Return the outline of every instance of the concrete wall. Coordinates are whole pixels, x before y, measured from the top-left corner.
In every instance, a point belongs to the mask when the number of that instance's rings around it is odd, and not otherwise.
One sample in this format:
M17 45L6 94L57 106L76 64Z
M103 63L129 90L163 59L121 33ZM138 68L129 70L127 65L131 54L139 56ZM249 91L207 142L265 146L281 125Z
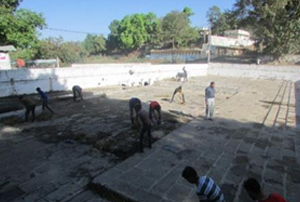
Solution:
M74 65L74 67L66 68L33 69L28 69L8 70L0 71L0 97L15 95L35 93L36 87L40 87L46 92L50 91L71 90L73 85L79 85L85 88L92 88L100 86L117 85L125 84L126 85L138 85L145 82L152 83L157 80L162 80L162 79L175 77L178 72L182 72L183 65L185 66L189 76L206 76L207 74L208 64L176 65L162 65L140 64L104 64L102 65Z
M208 71L208 75L224 76L233 77L241 77L257 79L265 79L284 80L288 80L295 81L300 80L300 67L294 66L283 66L255 65L233 64L232 64L210 63Z
M269 79L300 81L300 68L295 66L290 66L282 67L274 66L230 64L225 64L211 63L209 69L207 64L170 65L153 65L149 64L103 64L95 65L91 64L87 65L75 65L69 68L28 69L6 70L0 71L0 97L15 95L35 93L36 87L40 87L47 92L50 91L71 90L73 85L79 85L85 88L91 88L112 85L121 85L123 84L131 86L139 85L142 83L147 82L151 84L155 81L175 77L178 72L182 72L183 65L185 66L189 77L194 76L203 76L210 75L236 77L241 77L257 79Z

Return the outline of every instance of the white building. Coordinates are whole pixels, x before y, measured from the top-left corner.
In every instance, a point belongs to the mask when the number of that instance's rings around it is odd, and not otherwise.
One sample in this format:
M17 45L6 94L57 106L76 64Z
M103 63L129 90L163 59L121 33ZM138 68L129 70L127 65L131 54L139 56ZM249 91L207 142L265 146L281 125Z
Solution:
M251 40L249 32L242 30L228 30L226 31L225 32L225 36L211 36L211 48L212 54L217 55L229 55L233 56L238 55L242 55L247 47L252 47L250 46L254 45L255 41Z
M11 45L7 45L9 46L0 46L0 70L4 70L11 69L11 62L9 54L9 52L16 51L15 47Z
M225 37L237 39L242 40L249 40L250 38L250 33L246 31L242 30L226 30L224 34L225 36Z

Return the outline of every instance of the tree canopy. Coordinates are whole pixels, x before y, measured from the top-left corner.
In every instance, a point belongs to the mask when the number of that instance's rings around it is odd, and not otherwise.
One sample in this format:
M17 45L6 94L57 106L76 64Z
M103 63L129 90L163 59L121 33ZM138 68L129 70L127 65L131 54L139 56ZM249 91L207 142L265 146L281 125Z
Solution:
M112 21L109 27L110 33L106 39L103 35L88 34L82 43L74 42L64 42L59 38L51 38L39 40L39 30L46 27L46 23L42 14L23 9L18 9L22 0L0 0L0 45L6 45L10 44L15 46L18 50L12 58L19 57L25 59L55 57L59 52L62 59L67 63L78 60L78 57L85 56L100 55L106 52L111 52L116 51L124 53L129 53L143 49L162 48L184 48L193 46L198 43L201 36L200 29L191 26L190 17L194 14L192 8L186 7L181 11L171 11L161 18L159 18L152 12L146 14L140 13L125 16L123 19ZM215 5L207 11L207 18L211 26L212 34L217 35L224 35L225 30L232 29L243 29L251 32L253 38L263 49L266 54L270 54L278 58L283 55L288 54L300 53L300 0L236 0L233 9L223 11Z
M240 26L246 25L252 29L255 35L257 42L262 44L265 48L264 49L265 53L271 54L278 58L283 55L288 54L292 54L296 53L300 51L299 42L300 44L300 2L297 0L251 0L238 0L235 5L234 11L236 16L240 22Z
M253 39L262 46L265 54L270 54L278 58L286 54L294 54L300 51L300 4L299 0L237 0L232 10L222 12L218 7L214 6L208 12L207 17L212 29L212 33L218 35L223 35L225 29L244 29L253 32Z
M232 19L232 13L229 11L222 12L219 7L215 6L213 6L208 10L207 15L208 21L211 27L212 33L214 35L224 35L225 30L232 29L234 29L236 26L236 21L233 17Z
M43 29L46 25L45 20L42 14L33 12L25 9L16 9L21 1L19 0L1 0L0 3L0 44L5 45L9 45L7 44L13 45L17 48L23 50L22 54L21 54L23 58L29 58L33 57L35 51L34 50L38 43L38 29ZM26 55L24 50L28 50Z
M187 7L181 12L177 11L173 11L169 13L163 18L162 23L162 28L164 43L165 44L171 43L173 48L178 47L184 47L188 46L189 43L194 42L199 38L199 33L197 29L192 27L191 28L189 16L193 15L193 11L189 8Z
M98 35L88 34L83 42L83 46L89 55L95 55L103 53L106 49L106 40L104 36L102 35Z
M160 24L159 20L154 13L149 13L147 14L136 14L125 16L121 21L115 20L111 23L109 27L111 32L108 37L108 41L107 43L109 50L121 49L120 50L128 52L136 50L142 48L143 46L157 43L157 33L159 33Z
M137 14L126 16L120 21L115 20L111 23L109 27L111 32L108 37L107 45L107 49L111 51L113 50L132 51L137 50L143 47L157 48L167 47L172 44L176 47L185 47L199 39L199 32L197 29L190 26L190 21L189 17L194 14L191 8L185 7L182 12L177 11L173 11L167 14L164 18L160 19L153 13L143 14Z
M55 38L51 37L50 37L40 41L38 46L37 49L36 57L40 59L55 59L58 57L61 61L62 63L66 64L70 64L75 62L79 62L81 60L82 56L86 55L86 51L85 50L80 43L76 42L64 42L64 41L62 37Z
M23 0L0 0L0 7L2 7L8 9L8 11L15 11L22 1Z

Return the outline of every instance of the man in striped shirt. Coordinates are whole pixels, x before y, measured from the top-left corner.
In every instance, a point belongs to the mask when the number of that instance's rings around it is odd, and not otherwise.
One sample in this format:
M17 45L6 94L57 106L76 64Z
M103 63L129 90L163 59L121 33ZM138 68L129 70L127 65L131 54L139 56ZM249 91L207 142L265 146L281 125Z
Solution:
M194 168L188 166L183 170L182 175L182 177L186 179L189 183L194 184L197 186L197 193L200 202L225 202L224 196L219 187L212 179L206 176L201 176L200 178Z

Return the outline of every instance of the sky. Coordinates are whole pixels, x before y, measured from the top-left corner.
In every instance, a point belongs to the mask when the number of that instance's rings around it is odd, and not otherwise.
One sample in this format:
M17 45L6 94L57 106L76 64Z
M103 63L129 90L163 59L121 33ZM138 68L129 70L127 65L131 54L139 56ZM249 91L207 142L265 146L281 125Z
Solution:
M121 20L124 16L136 13L146 13L151 12L155 13L158 17L162 17L171 11L176 10L182 11L184 7L190 7L196 15L191 16L192 26L203 27L208 27L206 16L208 9L214 5L218 6L222 10L231 9L236 0L23 0L20 6L20 8L28 9L35 12L42 13L46 20L47 26L49 28L64 30L71 30L96 34L98 33L107 36L109 33L109 25L114 19ZM71 33L46 29L41 31L41 38L62 36L67 41L83 41L87 34L82 33Z

